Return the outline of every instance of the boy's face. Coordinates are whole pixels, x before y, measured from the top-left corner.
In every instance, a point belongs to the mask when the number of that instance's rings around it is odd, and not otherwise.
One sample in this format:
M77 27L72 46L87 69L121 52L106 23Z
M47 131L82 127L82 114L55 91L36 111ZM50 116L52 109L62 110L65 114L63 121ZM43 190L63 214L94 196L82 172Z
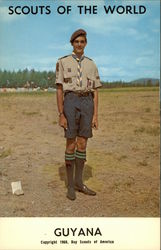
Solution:
M87 44L86 39L84 36L80 36L78 37L74 40L72 46L73 44L73 50L75 53L76 54L83 54L84 53L84 49L86 45Z

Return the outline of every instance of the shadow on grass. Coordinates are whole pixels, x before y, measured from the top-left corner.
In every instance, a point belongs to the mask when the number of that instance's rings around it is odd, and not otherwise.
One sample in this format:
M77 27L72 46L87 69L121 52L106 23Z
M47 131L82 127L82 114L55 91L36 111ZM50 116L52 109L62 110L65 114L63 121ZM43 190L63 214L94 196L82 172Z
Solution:
M83 175L83 182L88 180L89 179L93 176L92 173L92 167L87 164L86 163L84 168ZM63 164L60 168L59 166L59 174L60 180L64 182L66 187L67 185L66 170L65 166Z

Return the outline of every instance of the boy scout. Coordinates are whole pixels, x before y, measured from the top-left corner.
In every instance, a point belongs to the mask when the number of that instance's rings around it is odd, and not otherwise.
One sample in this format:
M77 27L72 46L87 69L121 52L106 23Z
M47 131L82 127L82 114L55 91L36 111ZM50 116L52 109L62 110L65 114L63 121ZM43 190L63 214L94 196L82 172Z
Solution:
M97 68L94 62L89 58L84 55L84 49L87 43L86 32L80 28L72 34L70 41L73 48L72 54L63 57L59 59L56 65L57 102L59 114L59 125L64 128L66 140L65 162L67 175L68 185L67 197L71 200L76 199L75 189L87 195L96 195L96 193L83 184L82 176L83 174L84 164L86 160L86 147L88 138L92 137L92 128L98 128L98 92L97 88L101 86L100 80ZM74 178L74 165L75 167L75 181Z

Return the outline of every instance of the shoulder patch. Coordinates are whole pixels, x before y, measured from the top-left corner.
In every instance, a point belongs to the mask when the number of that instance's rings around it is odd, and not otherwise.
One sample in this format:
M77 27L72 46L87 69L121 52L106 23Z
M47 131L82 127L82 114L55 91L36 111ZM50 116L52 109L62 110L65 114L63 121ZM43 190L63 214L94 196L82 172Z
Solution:
M62 59L67 57L71 55L67 55L62 57L58 58L61 59Z
M86 56L84 57L88 59L92 61L94 61L92 59Z

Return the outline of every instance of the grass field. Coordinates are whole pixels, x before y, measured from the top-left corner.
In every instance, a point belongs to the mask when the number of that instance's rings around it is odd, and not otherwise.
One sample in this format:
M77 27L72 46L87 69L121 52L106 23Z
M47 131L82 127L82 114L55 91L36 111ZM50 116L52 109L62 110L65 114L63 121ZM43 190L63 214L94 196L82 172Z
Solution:
M70 201L66 198L66 189L65 185L66 181L64 162L65 141L63 131L58 125L58 118L55 93L0 93L0 197L1 201L0 212L0 216L81 216L129 217L138 216L147 217L151 216L154 217L159 216L159 138L160 130L159 107L159 89L155 87L132 88L110 89L101 89L99 92L99 129L93 131L94 137L89 139L87 151L87 160L84 175L84 182L90 187L94 189L97 193L96 197L89 197L77 192L77 198L74 202ZM11 191L11 182L21 180L22 186L25 194L21 196L14 196Z

